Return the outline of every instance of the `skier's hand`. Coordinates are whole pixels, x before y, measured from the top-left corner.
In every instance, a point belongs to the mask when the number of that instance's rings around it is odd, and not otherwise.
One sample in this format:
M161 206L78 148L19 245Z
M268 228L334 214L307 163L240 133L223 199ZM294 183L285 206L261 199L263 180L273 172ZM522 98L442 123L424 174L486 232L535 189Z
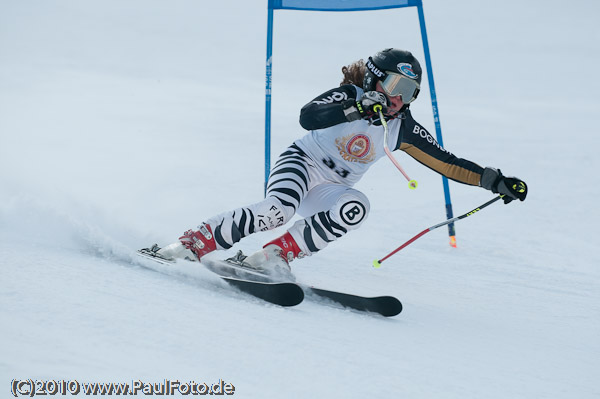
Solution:
M507 204L514 199L519 199L520 201L524 201L527 195L527 186L525 182L515 177L507 177L501 176L501 177L496 186L496 191L492 190L493 192L505 195L503 198L505 204Z
M485 168L481 181L481 186L488 189L495 193L503 195L504 204L507 204L516 199L524 201L527 195L528 191L526 183L520 179L515 177L507 177L502 175L501 171L493 168Z
M350 99L343 103L344 112L349 122L361 119L369 119L378 115L374 108L378 105L382 107L381 111L385 114L387 111L387 98L383 93L375 91L370 91L364 93L359 100Z
M378 115L378 112L374 109L377 105L381 106L381 111L385 114L387 111L387 97L383 93L376 91L369 91L362 95L359 101L357 101L358 108L362 118L365 119Z

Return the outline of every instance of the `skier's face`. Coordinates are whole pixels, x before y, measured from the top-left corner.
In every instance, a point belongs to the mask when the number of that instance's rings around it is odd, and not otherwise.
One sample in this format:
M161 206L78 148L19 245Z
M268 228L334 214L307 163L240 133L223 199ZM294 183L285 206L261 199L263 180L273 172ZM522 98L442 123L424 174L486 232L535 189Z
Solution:
M402 108L404 104L401 96L397 96L393 97L390 96L386 93L381 85L381 82L378 81L376 85L376 91L383 93L384 93L390 102L390 104L388 107L388 113L392 113L399 112L401 108Z

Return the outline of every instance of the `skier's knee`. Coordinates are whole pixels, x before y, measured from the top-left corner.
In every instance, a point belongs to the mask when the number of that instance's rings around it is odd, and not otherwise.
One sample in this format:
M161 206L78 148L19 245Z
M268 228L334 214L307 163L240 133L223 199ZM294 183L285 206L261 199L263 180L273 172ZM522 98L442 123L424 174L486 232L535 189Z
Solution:
M348 230L353 230L359 228L360 226L366 219L370 210L370 204L368 198L361 192L351 189L342 195L331 210L330 213L332 219Z
M263 200L255 213L256 217L255 225L257 230L262 231L270 230L285 224L292 218L295 212L293 208L284 206L280 200L275 197L268 197Z

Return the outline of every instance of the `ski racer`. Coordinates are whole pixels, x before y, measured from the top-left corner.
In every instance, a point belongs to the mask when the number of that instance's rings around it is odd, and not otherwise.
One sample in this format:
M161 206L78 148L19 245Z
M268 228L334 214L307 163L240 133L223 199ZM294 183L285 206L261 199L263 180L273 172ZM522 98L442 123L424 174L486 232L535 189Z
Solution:
M250 234L283 226L297 213L304 218L291 225L284 234L268 243L260 250L244 259L244 265L262 271L277 270L289 270L289 264L293 259L311 255L323 249L331 242L360 227L368 216L370 208L369 200L363 193L353 188L373 164L384 156L384 129L376 111L381 106L389 128L388 147L392 150L401 150L432 170L452 180L469 185L482 187L495 193L503 194L504 203L527 198L527 185L520 178L504 176L499 169L481 166L468 160L457 157L440 146L430 133L411 116L410 105L419 95L422 72L420 64L410 52L398 49L388 48L375 54L365 62L361 60L342 68L344 76L341 85L318 96L303 107L300 113L300 125L309 132L280 155L271 171L267 186L266 197L261 201L208 218L195 229L187 230L177 242L158 251L165 257L182 257L182 250L200 260L207 254L216 250L226 250Z

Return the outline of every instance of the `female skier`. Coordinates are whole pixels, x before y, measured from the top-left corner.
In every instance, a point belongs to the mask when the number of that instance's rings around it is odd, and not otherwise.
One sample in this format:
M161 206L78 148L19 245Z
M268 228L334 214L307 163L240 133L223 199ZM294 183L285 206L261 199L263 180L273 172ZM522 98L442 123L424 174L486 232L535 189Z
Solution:
M300 114L300 125L310 132L292 144L279 158L271 171L267 186L266 198L260 202L209 218L195 230L188 230L179 239L180 243L173 244L158 251L165 258L180 257L191 252L198 259L215 250L228 249L243 238L256 232L270 230L285 224L297 213L304 218L294 223L283 235L268 243L259 251L243 259L244 265L261 271L289 270L289 262L296 258L310 255L325 248L329 243L360 227L367 217L370 207L367 197L361 192L352 188L375 162L384 156L384 129L376 111L381 107L389 128L388 147L392 150L402 150L427 167L457 182L482 187L495 193L504 194L505 204L516 199L523 201L527 194L527 186L523 181L514 177L505 177L499 169L488 167L484 168L470 161L455 156L440 146L428 131L413 119L409 107L419 94L422 71L420 64L409 51L389 48L377 53L365 63L361 60L341 69L345 77L340 86L321 94L302 108Z

